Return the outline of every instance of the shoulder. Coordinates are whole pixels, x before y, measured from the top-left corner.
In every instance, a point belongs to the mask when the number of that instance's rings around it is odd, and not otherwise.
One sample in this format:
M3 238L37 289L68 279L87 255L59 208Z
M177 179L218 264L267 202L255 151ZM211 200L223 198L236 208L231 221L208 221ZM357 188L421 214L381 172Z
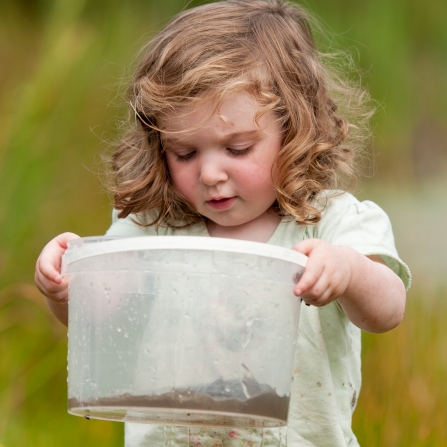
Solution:
M385 211L375 203L369 200L360 201L350 194L329 191L326 195L318 198L318 204L321 208L322 217L319 223L311 229L311 237L322 239L332 244L349 246L366 256L375 255L380 255L386 263L403 281L407 288L411 285L411 276L408 266L401 260L397 252L391 222Z
M366 233L367 235L375 232L386 233L392 235L391 223L386 213L376 204L370 201L360 201L351 194L341 191L325 191L316 198L314 204L321 213L321 220L315 225L299 225L292 219L284 218L278 229L277 233L282 234L290 233L290 237L295 241L308 238L318 238L334 244L342 235L350 239L357 234Z
M337 245L363 245L368 244L377 235L385 236L390 239L390 243L394 246L394 240L390 221L386 213L377 205L370 201L360 201L351 194L345 192L333 191L328 191L319 196L316 201L316 205L321 211L321 219L319 223L312 227L312 237L318 238Z
M388 219L386 213L375 203L368 200L360 201L353 195L347 192L333 190L329 190L319 195L316 200L317 207L321 210L323 219L329 215L332 217L339 215L353 214L364 215L363 217L371 217L376 213L385 218Z
M353 236L358 233L364 233L364 236L377 232L390 234L392 237L392 230L389 218L385 211L375 203L371 201L360 201L351 194L345 192L333 191L328 191L324 194L320 195L317 199L317 206L321 211L321 220L315 227L314 237L325 238L339 237L342 233L348 236Z
M369 221L374 227L379 220L382 226L387 227L387 233L391 231L389 220L385 212L378 206L372 202L361 202L351 194L341 191L325 191L316 198L314 204L321 213L321 220L315 225L301 225L291 218L284 218L281 222L273 237L269 243L290 247L294 245L301 240L311 238L316 238L325 240L331 243L336 243L340 245L350 245L349 241L343 241L339 239L343 235L351 240L356 233L364 231L369 234L369 230L365 226Z

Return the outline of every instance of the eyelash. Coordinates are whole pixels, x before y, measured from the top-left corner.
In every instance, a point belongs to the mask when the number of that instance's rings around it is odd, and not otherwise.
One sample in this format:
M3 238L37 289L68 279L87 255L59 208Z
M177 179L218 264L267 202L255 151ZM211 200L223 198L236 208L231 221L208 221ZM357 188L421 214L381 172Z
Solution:
M242 156L247 154L251 151L253 146L250 146L244 149L240 150L239 150L228 148L227 149L232 155L237 156Z
M239 156L243 156L247 154L252 150L253 146L250 146L247 148L239 150L228 148L227 147L227 151L231 153L232 155L237 157ZM196 151L194 151L184 155L176 154L177 161L182 162L186 162L190 160L196 155Z
M177 161L181 162L185 162L191 160L189 159L193 158L196 153L197 152L191 152L189 153L184 155L176 154Z

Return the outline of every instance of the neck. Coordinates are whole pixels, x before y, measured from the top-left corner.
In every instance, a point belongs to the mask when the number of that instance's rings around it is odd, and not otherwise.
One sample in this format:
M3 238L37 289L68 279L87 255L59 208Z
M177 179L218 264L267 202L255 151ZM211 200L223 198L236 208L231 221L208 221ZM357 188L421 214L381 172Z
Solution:
M235 226L222 226L210 221L206 224L211 237L215 237L228 238L258 242L266 243L271 237L280 223L280 217L266 212L257 218L249 222Z

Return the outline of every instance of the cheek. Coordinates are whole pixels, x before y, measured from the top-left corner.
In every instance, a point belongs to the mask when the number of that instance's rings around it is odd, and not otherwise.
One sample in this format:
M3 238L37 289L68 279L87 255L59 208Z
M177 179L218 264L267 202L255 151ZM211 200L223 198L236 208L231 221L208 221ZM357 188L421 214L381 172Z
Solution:
M192 170L186 165L180 164L174 162L168 158L167 162L172 182L172 185L174 189L178 194L187 199L190 199L192 194L194 185L193 178Z
M256 163L245 169L238 170L235 173L237 183L248 193L257 196L268 194L268 195L275 190L270 168L269 166L261 166Z
M275 174L275 170L274 166L275 158L270 156L268 157L264 157L258 160L254 160L250 167L243 172L240 177L243 179L245 178L245 182L250 182L254 185L257 185L257 187L265 190L272 186L274 182Z

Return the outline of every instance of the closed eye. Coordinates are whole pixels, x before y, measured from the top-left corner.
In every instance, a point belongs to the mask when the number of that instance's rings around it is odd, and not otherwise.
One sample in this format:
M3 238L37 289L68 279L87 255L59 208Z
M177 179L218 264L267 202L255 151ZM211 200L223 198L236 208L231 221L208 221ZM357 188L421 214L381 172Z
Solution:
M196 155L196 151L194 151L184 154L175 154L176 156L177 161L184 162L191 160Z
M231 153L232 155L237 156L242 156L247 154L252 150L253 146L250 146L244 149L239 149L227 148L227 151Z

